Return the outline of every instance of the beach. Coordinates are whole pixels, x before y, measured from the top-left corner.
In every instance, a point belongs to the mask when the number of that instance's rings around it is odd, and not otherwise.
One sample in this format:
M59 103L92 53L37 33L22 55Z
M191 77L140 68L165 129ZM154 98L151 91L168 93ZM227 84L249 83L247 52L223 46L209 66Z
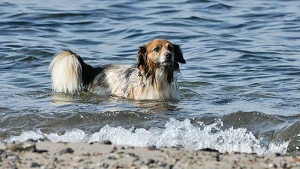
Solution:
M300 155L300 47L300 1L264 0L242 0L238 1L218 0L197 1L193 0L165 1L99 1L95 0L75 1L64 0L47 2L38 0L23 1L17 0L2 0L0 4L0 34L0 142L4 142L2 148L0 168L46 168L79 166L89 168L108 168L119 165L125 168L146 166L150 168L181 168L182 166L208 168L218 167L277 168L300 168L293 156L276 156L276 153L286 155L295 154ZM89 92L79 92L75 94L53 93L49 66L55 54L63 50L71 50L82 58L84 62L99 70L116 65L126 65L136 67L140 47L154 39L165 39L180 47L187 64L179 64L178 71L174 71L180 91L180 100L144 100L126 99L112 94L101 87L97 90ZM47 136L48 141L28 143L28 151L16 150L17 144L7 145L13 142L24 142L31 139L36 140ZM156 150L140 149L145 155L134 152L139 158L121 153L127 151L136 151L140 147L155 146L163 152ZM204 148L215 149L222 153L216 156L216 152L198 151ZM123 150L118 146L116 152L110 153L114 145L126 145ZM101 144L105 140L111 141L113 145ZM153 157L147 157L152 153L160 154ZM126 79L122 88L128 88ZM63 154L62 149L73 150ZM124 77L114 76L110 80ZM167 156L166 152L178 157ZM249 155L239 153L257 153ZM133 150L126 146L134 146ZM168 150L161 147L174 148ZM130 74L129 70L123 76ZM35 146L37 151L31 149ZM159 66L159 62L154 63Z
M235 152L233 153L221 153L213 149L193 150L185 150L181 148L166 148L121 146L113 145L109 140L101 143L57 143L46 141L37 142L31 141L16 143L0 143L0 168L74 168L78 168L82 169L87 168L107 168L111 169L124 168L137 169L160 168L180 169L183 168L189 169L196 168L244 168L242 169L251 168L286 168L293 169L300 168L300 156L287 156L279 154L273 154L264 156L260 156L255 154L247 154Z

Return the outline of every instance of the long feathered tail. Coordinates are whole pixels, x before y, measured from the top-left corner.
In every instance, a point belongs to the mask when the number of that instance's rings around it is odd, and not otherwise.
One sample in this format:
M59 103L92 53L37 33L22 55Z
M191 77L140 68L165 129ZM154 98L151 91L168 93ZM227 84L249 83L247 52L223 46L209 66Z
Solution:
M93 80L94 76L94 68L91 66L84 63L81 57L69 50L65 50L60 52L56 54L50 64L49 68L51 75L52 84L52 88L54 92L61 92L68 93L72 94L80 92L82 90L87 90L88 87L91 81Z

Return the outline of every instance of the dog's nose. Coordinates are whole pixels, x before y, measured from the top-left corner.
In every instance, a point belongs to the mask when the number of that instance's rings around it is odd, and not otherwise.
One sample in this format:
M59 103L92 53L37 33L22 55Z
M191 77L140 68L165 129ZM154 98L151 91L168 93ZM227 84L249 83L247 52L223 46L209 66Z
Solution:
M166 52L165 55L168 60L171 59L172 55L172 53L168 52Z

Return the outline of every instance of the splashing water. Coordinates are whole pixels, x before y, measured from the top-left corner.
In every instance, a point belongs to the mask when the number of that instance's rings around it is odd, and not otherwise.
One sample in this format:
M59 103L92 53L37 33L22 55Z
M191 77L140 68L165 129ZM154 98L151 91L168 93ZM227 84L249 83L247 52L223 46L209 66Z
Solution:
M206 126L199 122L199 127L194 125L187 119L183 121L179 121L171 118L170 121L165 124L165 128L156 128L154 127L147 130L143 128L134 129L133 127L128 129L121 127L112 127L107 125L100 129L100 131L92 134L87 134L83 131L79 129L75 129L65 132L62 136L55 133L45 134L40 131L28 131L24 132L19 136L14 136L6 139L7 142L20 141L25 141L28 139L37 139L45 137L54 142L98 142L106 140L110 140L113 144L143 147L151 146L164 147L182 146L184 149L197 150L204 148L212 148L222 152L232 152L255 153L262 155L276 153L281 153L285 155L289 142L284 142L277 144L272 142L268 144L262 143L262 141L254 136L251 132L247 132L247 129L242 128L234 129L233 127L221 131L220 127L224 124L221 120L209 125Z

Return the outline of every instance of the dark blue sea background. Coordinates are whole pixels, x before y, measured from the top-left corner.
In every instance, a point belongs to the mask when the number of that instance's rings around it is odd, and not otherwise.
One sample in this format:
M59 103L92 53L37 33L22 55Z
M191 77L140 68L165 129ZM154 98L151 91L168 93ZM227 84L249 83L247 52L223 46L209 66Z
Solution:
M263 154L277 153L288 154L299 154L300 144L300 1L296 0L194 0L152 1L136 0L106 1L88 0L84 1L56 0L47 1L33 0L24 1L16 0L0 1L0 140L4 142L23 141L30 138L35 139L46 137L52 141L81 142L90 142L108 140L120 145L170 147L178 147L195 150L208 147L224 152L236 151ZM67 48L77 53L88 63L94 66L109 64L135 64L136 54L140 46L155 38L163 38L180 45L187 63L181 66L179 81L181 96L180 102L159 100L135 101L113 96L105 97L90 93L84 93L77 95L53 94L48 66L55 53Z

